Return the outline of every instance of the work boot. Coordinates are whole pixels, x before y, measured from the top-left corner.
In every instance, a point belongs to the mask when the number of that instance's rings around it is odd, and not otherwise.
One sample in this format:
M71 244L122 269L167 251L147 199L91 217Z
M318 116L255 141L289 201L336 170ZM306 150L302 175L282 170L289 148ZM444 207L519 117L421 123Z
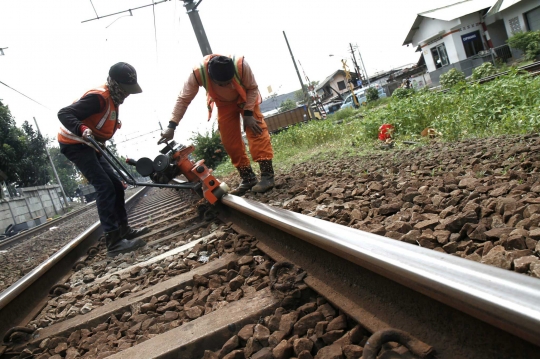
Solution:
M139 229L133 228L126 224L120 226L120 237L129 240L139 237L149 232L150 231L148 227L143 227Z
M127 253L133 251L146 245L145 241L140 239L128 240L124 238L120 235L120 228L112 231L105 233L105 237L107 250L107 256L111 258L116 256L119 254Z
M250 189L257 184L257 179L255 174L250 166L243 167L237 167L238 171L242 180L241 184L234 190L229 194L240 196L242 196Z
M274 172L272 164L272 160L264 160L259 162L261 173L261 180L254 186L250 189L254 192L263 193L269 190L274 187Z

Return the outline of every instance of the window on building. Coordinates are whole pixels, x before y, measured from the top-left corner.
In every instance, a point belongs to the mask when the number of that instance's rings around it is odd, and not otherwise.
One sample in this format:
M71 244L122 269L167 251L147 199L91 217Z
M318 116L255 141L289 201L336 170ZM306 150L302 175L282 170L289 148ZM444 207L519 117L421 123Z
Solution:
M483 42L479 31L475 31L461 36L463 44L467 58L479 54L477 53L484 50Z
M441 44L433 48L431 48L431 51L436 68L440 68L449 64L448 56L446 51L445 44Z
M338 89L340 90L344 90L346 87L345 82L343 81L339 81L338 83L337 81Z
M537 8L530 11L525 14L526 22L527 20L527 25L529 30L532 31L540 30L540 7L537 7Z

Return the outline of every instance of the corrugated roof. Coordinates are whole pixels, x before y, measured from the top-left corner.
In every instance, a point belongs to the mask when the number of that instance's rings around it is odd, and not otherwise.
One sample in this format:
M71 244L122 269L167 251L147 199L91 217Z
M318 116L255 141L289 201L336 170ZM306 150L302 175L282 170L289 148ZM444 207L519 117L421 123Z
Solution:
M444 7L427 11L419 14L419 16L447 21L450 21L469 14L485 9L490 8L494 4L494 0L466 0Z
M464 0L444 7L438 8L424 12L418 14L403 44L404 45L411 44L414 36L424 18L436 19L446 21L450 21L478 11L490 8L494 4L495 0ZM517 1L515 0L507 0L510 1Z
M523 0L498 0L494 6L490 9L486 15L487 16L485 17L494 15L499 12L504 10L513 5Z

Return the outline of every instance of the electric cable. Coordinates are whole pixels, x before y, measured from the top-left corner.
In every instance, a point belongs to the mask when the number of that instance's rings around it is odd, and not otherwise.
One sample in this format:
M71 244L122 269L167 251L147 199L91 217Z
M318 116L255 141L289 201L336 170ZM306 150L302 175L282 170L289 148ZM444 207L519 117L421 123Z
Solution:
M133 137L119 142L116 142L116 144L124 143L132 140L138 138L151 134L155 132L159 131L161 130L152 130L152 131L142 134L138 136Z
M93 0L90 0L91 4L93 8L97 18L99 18L99 17L92 1Z
M158 62L158 52L157 35L156 22L155 11L155 7L154 0L152 0L153 4L152 8L153 12L153 17L154 33L156 52L156 62Z
M5 86L18 93L34 102L47 109L51 111L52 111L51 109L35 100L21 92L0 81L0 85L1 84Z

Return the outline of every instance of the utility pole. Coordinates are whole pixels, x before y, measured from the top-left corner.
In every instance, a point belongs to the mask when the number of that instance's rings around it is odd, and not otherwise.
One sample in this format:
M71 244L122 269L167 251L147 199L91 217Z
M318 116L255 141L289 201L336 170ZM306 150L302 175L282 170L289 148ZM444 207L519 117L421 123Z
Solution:
M3 50L8 49L8 47L7 47L5 48L0 48L0 56L6 55L5 54Z
M361 80L363 80L362 77L359 67L356 60L353 48L351 43L350 42L350 47L352 56L352 60L354 65L355 70L357 73L357 77Z
M342 59L342 63L343 67L346 77L349 87L350 92L353 98L353 103L354 101L355 108L359 108L360 105L357 98L355 92L354 94L354 89L352 84L351 77L350 73L348 69L348 65L346 64L346 60Z
M293 54L288 41L285 31L283 31L283 34L289 51L296 71L299 81L301 85L301 88L304 94L304 98L307 98L308 108L309 113L311 118L315 117L311 108L310 105L309 97L306 92L306 89L303 82L297 66L296 61Z
M201 50L203 55L204 56L212 54L212 51L199 15L197 8L203 0L199 0L195 3L194 0L184 0L184 7L186 7L187 13L189 17L194 31Z
M358 45L357 44L357 48L359 55L360 61L361 61L363 69L364 69L364 73L365 73L368 84L368 88L370 86L370 82L368 73L367 72L364 64L362 58Z
M47 147L45 144L46 153L49 160L51 164L54 174L59 185L61 189L63 197L67 207L69 207L69 203L60 180L53 162ZM36 119L33 117L35 123L39 134L41 135L41 133Z

